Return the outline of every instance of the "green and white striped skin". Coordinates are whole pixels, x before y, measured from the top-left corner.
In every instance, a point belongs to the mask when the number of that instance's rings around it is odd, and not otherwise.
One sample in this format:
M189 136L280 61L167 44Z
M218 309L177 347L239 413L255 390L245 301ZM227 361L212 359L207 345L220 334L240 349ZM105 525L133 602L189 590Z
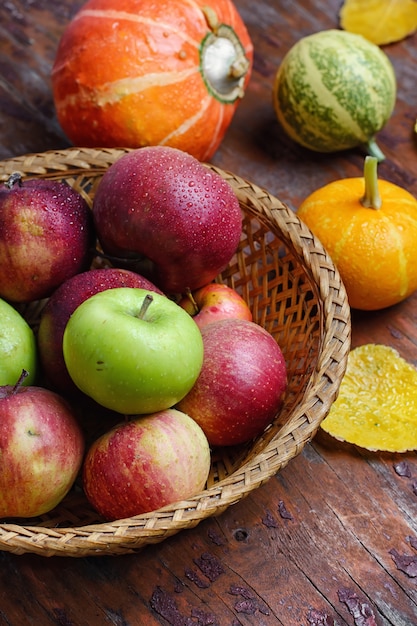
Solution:
M344 31L330 29L302 38L286 54L276 74L273 96L275 110L279 121L288 135L301 145L317 152L332 152L364 145L369 152L382 159L383 155L374 141L374 135L383 128L393 111L396 99L396 79L394 69L387 55L377 46L361 36Z

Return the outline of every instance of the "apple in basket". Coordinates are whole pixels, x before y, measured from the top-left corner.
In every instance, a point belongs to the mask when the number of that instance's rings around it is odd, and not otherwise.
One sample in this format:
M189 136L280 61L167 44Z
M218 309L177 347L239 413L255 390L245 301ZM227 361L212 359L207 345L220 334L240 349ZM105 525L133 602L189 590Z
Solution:
M38 367L37 346L35 336L29 325L19 312L12 306L1 298L0 300L0 385L14 385L18 379L23 369L27 371L28 375L24 381L25 385L33 384L37 376Z
M53 292L42 312L38 332L38 344L40 361L48 384L58 392L67 394L77 389L68 372L65 364L62 347L63 336L66 325L71 315L79 305L94 294L108 289L122 287L133 287L142 288L161 293L159 289L146 279L137 273L122 269L109 267L94 269L80 273L68 279Z
M22 180L19 174L12 174L7 182L0 187L0 297L12 302L28 302L48 297L56 287L66 279L87 268L90 262L93 245L93 226L91 212L84 198L67 184L63 182L39 179Z
M120 519L152 511L176 501L188 498L204 490L209 473L211 461L209 445L201 428L190 417L175 409L168 409L154 414L134 418L117 425L97 439L87 451L82 472L84 492L92 505L104 518L111 520Z
M22 386L20 381L14 386L0 386L0 518L20 517L27 518L41 515L51 510L61 501L71 488L81 467L84 451L84 438L73 411L64 399L52 391L37 386Z
M179 305L183 307L193 318L200 329L209 323L230 318L244 319L252 321L252 313L246 301L233 289L226 284L210 283L193 292L189 292L179 301Z
M242 225L242 216L238 200L231 186L218 174L201 163L191 155L174 148L163 146L148 146L128 152L109 167L99 184L94 198L92 211L98 238L105 253L111 255L113 264L119 265L124 262L135 263L127 266L146 276L168 295L183 293L188 289L194 290L212 281L229 262L236 250L241 237Z
M251 321L235 319L228 319L209 324L201 330L204 348L204 357L202 369L196 383L187 395L177 404L177 408L190 416L201 426L211 446L225 446L243 443L259 435L278 413L282 403L287 384L287 371L283 353L272 335L259 325Z
M203 358L203 344L200 330L188 313L173 301L163 295L143 289L123 287L103 291L88 298L74 311L65 328L63 339L63 353L67 369L72 379L80 390L108 409L125 414L138 414L151 413L173 406L191 389L201 369Z

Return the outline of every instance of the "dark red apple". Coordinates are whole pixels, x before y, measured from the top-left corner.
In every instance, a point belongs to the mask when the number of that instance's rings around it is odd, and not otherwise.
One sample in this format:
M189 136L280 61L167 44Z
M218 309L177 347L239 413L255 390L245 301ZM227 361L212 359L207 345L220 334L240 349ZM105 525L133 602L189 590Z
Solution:
M104 290L121 287L131 287L142 288L161 293L159 289L144 277L134 272L117 268L102 268L89 270L76 275L66 281L55 290L42 312L38 334L38 345L40 361L48 383L61 393L75 392L76 388L67 370L64 359L62 347L63 336L66 325L71 315L80 304L93 295Z
M66 183L52 180L36 179L22 181L18 175L12 175L6 183L0 187L0 297L13 302L28 302L49 296L55 288L65 280L88 267L94 243L94 231L91 212L84 198Z
M246 301L233 289L225 284L211 283L193 292L190 292L179 301L179 305L183 308L191 315L201 330L206 325L224 319L234 318L252 321L252 313Z
M124 155L107 170L98 186L93 205L93 215L98 237L105 253L117 258L139 262L135 269L148 277L167 294L184 293L187 288L194 290L212 281L229 262L236 250L241 236L242 220L240 205L232 188L220 175L209 169L192 156L175 148L163 146L150 146L131 151Z
M287 385L287 372L283 353L272 335L260 326L251 321L236 319L228 319L209 324L201 330L204 344L204 358L201 372L193 388L176 407L191 416L201 426L207 437L210 444L214 446L225 446L243 443L259 435L278 413L283 401L283 395Z
M84 438L71 407L64 399L51 391L37 386L0 386L0 518L19 517L28 518L43 514L53 509L64 497L73 485L82 464L84 449Z
M170 503L190 497L203 490L210 470L210 449L206 438L200 427L188 416L174 409L163 411L121 423L103 435L93 443L87 452L83 467L83 485L86 496L94 508L104 517L110 520L125 518L155 510Z

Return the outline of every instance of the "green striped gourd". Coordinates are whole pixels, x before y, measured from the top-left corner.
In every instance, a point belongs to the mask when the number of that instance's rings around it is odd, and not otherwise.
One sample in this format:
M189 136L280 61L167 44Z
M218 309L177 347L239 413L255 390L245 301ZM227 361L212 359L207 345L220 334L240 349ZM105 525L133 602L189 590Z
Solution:
M307 36L298 41L288 52L283 59L276 74L273 95L275 110L279 121L287 134L295 141L305 147L318 152L333 152L365 145L367 152L381 159L385 158L374 140L375 134L383 128L392 113L396 98L396 81L394 69L387 55L376 45L357 34L331 29Z

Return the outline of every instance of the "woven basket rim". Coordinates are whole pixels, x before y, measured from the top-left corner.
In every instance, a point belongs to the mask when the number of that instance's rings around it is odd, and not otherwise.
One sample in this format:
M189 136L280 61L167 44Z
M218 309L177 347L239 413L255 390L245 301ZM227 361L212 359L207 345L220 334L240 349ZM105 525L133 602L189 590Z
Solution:
M46 556L67 556L114 555L137 551L149 543L156 543L181 530L195 526L204 519L222 512L260 486L287 464L315 434L337 396L341 380L346 369L351 334L350 311L344 286L337 270L323 246L291 209L264 189L236 175L209 164L205 164L231 183L241 203L251 203L254 197L263 206L263 214L260 218L271 224L285 236L287 244L293 248L302 261L305 270L317 286L323 335L317 364L304 398L291 417L266 444L262 450L234 472L200 493L184 501L174 503L153 512L117 521L81 526L52 528L22 523L0 523L0 549L18 554L32 552ZM26 177L60 178L82 172L88 174L101 173L113 162L130 150L125 148L105 149L68 148L60 150L29 154L0 161L0 180L6 180L11 173L19 170ZM294 438L294 433L302 430L300 438Z

